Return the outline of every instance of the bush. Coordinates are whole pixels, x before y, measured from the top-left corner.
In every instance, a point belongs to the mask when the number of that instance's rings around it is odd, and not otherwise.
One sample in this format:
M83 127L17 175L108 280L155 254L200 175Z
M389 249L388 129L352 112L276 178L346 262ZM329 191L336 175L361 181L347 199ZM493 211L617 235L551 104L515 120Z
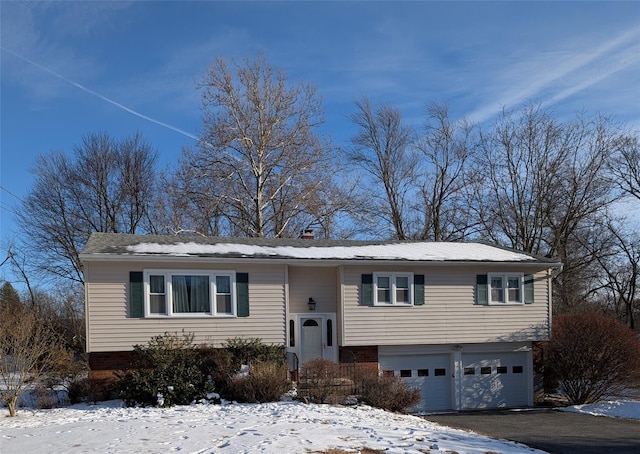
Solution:
M270 402L277 401L290 389L290 384L287 379L287 369L286 365L275 361L254 362L249 368L247 374L237 374L231 378L229 385L229 397L233 400L241 402Z
M265 397L267 391L258 391L254 393L249 389L254 386L251 382L239 383L237 375L243 365L250 366L251 370L255 373L271 366L262 366L262 364L273 364L286 369L286 351L283 345L266 345L258 338L233 338L227 340L222 349L203 346L198 350L202 360L202 368L206 375L210 376L220 396L229 400L254 401L259 400L263 401L275 399ZM274 383L279 382L272 394L277 394L282 387L288 388L288 384L282 385L283 379L286 384L286 373L281 376L274 372L278 377L273 379ZM250 380L258 380L255 375ZM242 390L243 386L250 388Z
M80 403L81 402L91 400L91 384L89 379L85 377L86 378L79 378L71 380L66 384L66 388L69 401L72 404Z
M261 338L249 338L247 339L238 337L229 339L224 344L224 348L231 358L231 363L235 370L239 370L242 365L249 365L254 362L274 362L282 364L286 364L286 350L284 345L268 345L262 342Z
M393 375L379 375L377 370L369 370L363 369L356 379L357 388L360 396L360 400L369 405L389 411L398 412L404 412L421 401L421 395L419 389L408 387L400 377Z
M75 404L83 401L87 399L89 395L89 390L87 377L88 373L88 362L83 356L77 355L72 351L63 347L51 347L52 365L44 380L44 384L52 390L58 387L64 388L67 392L70 403Z
M342 377L340 365L332 361L321 358L316 358L302 365L300 385L299 396L316 403L342 403L346 398L351 387L347 390L343 385L344 381L348 379Z
M563 314L556 317L553 323L551 339L548 344L545 361L545 373L550 374L558 380L560 390L568 397L570 404L581 404L594 402L621 394L628 386L632 386L637 379L640 368L640 341L635 333L623 324L609 317L595 313Z
M193 334L174 334L166 333L152 338L147 346L136 345L134 349L135 353L134 369L125 373L116 384L116 389L127 406L161 406L184 405L206 398L208 394L213 391L213 386L203 370L201 357L193 345Z
M229 386L232 378L239 369L241 364L235 365L231 354L226 349L213 348L205 346L200 348L198 352L202 362L202 370L212 381L217 392L225 398L228 398L229 392Z

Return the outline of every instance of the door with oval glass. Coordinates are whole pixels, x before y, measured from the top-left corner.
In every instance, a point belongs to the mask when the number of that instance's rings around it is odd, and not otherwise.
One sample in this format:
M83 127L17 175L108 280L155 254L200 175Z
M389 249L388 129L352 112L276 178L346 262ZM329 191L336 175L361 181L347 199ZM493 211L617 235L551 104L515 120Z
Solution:
M302 317L300 320L300 364L303 364L313 359L324 357L324 350L326 343L324 338L323 321L324 321L322 317Z

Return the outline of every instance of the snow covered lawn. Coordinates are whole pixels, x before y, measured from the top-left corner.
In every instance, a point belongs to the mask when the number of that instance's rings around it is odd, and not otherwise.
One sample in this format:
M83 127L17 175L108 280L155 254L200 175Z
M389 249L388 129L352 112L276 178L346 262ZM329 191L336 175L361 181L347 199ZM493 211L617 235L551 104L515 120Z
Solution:
M110 401L94 406L82 405L46 410L20 409L16 418L0 417L0 453L120 453L126 452L147 453L185 452L190 453L276 453L281 454L318 452L332 448L338 448L354 452L365 447L392 453L418 453L451 452L484 454L489 453L542 453L512 442L495 440L482 436L437 425L417 417L390 413L368 407L337 407L325 405L308 405L298 402L284 402L260 404L197 405L166 408L124 408L121 401Z
M260 404L193 405L168 408L124 408L121 401L110 401L95 405L79 405L48 410L20 409L16 418L5 417L6 409L0 409L0 452L32 454L58 452L95 453L120 453L124 452L149 453L183 452L194 453L276 453L281 454L319 452L333 448L354 452L365 447L390 453L425 453L448 452L485 454L490 453L542 453L526 446L449 428L412 416L395 414L368 407L337 407L325 405L308 405L298 402L284 402ZM569 407L565 410L602 415L640 419L640 402L622 401Z

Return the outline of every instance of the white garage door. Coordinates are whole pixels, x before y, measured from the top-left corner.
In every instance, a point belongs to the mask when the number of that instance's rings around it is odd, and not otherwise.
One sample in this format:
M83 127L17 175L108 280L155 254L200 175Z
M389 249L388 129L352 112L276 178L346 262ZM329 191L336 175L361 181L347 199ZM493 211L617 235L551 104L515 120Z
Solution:
M462 359L463 373L461 383L461 403L463 409L506 407L526 406L528 402L527 353L521 352L510 352L506 353L462 353Z
M407 385L418 388L421 392L421 401L413 410L443 410L452 408L451 397L452 375L450 354L430 354L428 355L410 355L388 356L381 355L378 360L383 371L393 371L394 375L402 377Z

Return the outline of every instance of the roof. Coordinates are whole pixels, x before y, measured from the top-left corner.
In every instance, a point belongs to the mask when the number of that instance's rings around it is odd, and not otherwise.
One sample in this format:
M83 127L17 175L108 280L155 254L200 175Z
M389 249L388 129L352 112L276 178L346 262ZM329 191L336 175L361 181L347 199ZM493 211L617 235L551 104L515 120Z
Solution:
M321 262L326 261L436 262L448 262L459 263L466 262L519 263L544 264L551 267L560 265L557 261L482 243L451 242L397 241L323 240L265 238L212 237L156 235L139 235L104 233L93 233L80 256L83 261L143 258L198 258L284 260Z

